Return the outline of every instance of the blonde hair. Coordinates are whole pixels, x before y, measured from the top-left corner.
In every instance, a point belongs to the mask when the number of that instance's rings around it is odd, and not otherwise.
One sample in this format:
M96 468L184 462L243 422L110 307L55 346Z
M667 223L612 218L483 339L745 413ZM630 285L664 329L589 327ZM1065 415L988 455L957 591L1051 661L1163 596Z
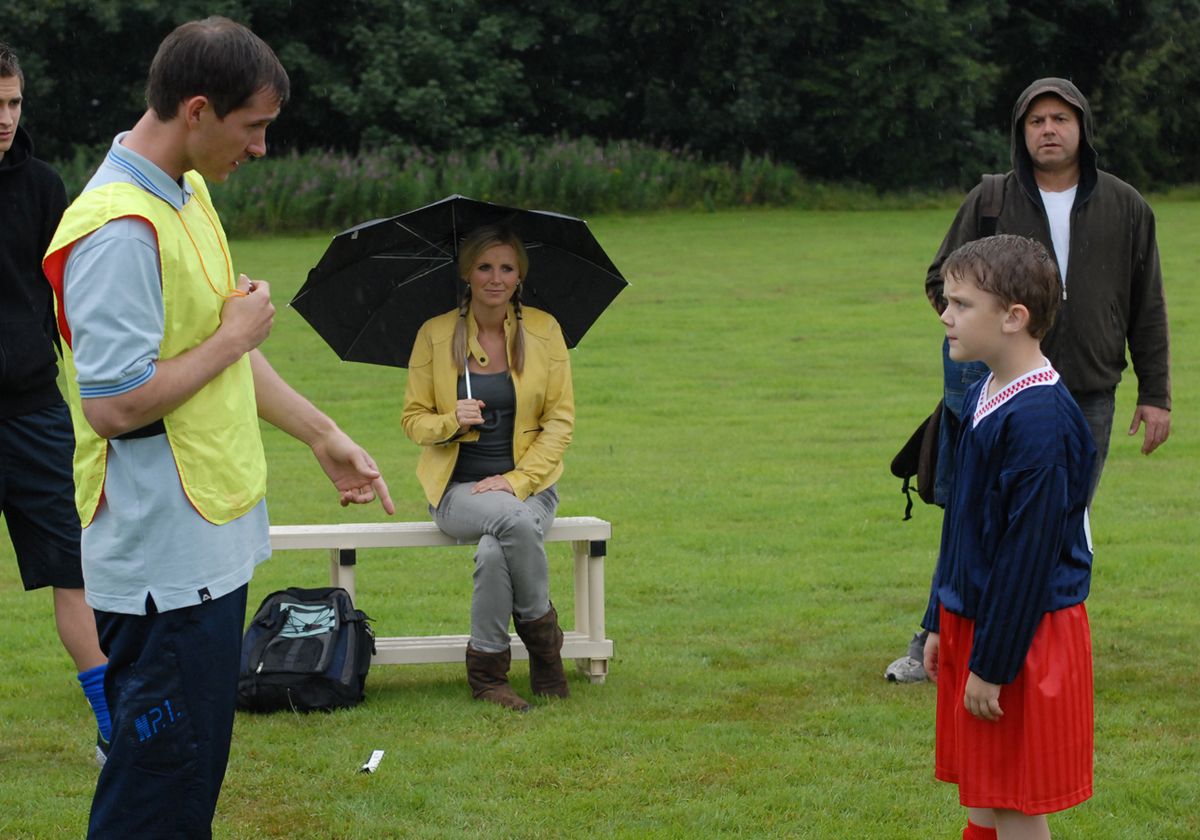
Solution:
M490 248L500 245L510 246L516 254L519 279L511 299L517 321L516 331L511 349L510 368L519 374L523 370L525 339L522 317L521 294L522 285L528 269L528 255L520 238L512 229L504 225L489 225L477 228L466 235L459 249L458 270L461 281L458 310L459 316L451 344L451 352L459 375L464 372L468 356L467 337L467 318L469 314L471 297L469 278L481 255Z

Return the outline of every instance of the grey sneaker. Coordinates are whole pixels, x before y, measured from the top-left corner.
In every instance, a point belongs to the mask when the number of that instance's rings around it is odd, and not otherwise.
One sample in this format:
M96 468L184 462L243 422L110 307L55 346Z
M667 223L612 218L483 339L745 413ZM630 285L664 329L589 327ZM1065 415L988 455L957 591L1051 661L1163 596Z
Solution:
M892 662L885 671L885 678L889 681L900 683L909 683L922 682L928 678L922 662L907 654Z

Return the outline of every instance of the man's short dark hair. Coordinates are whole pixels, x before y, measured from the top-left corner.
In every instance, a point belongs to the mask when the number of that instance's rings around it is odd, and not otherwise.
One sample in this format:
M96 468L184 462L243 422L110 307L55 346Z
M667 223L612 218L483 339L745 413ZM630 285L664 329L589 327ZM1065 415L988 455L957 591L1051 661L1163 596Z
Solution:
M13 77L17 78L22 89L24 84L24 77L16 53L5 43L0 40L0 78Z
M290 88L288 76L271 48L246 27L224 17L214 16L182 24L167 36L160 45L151 65L146 94L148 104L160 120L167 121L175 117L181 102L190 97L201 95L208 98L217 117L222 119L229 113L241 107L259 91L268 90L275 94L281 106L287 101Z
M952 276L959 280L971 280L979 288L998 297L1004 307L1021 304L1030 312L1028 331L1035 339L1041 339L1052 326L1060 305L1062 293L1057 267L1044 246L1035 240L1021 236L1002 234L972 241L958 248L946 259L941 268L942 280Z

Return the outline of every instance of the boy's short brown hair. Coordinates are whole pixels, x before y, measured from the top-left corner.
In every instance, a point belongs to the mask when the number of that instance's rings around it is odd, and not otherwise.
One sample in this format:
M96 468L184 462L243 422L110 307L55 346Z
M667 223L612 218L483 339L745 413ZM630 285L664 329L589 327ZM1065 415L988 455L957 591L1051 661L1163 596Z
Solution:
M1062 290L1057 267L1044 246L1035 240L1017 235L1001 234L968 242L951 253L940 268L943 280L951 276L959 280L970 278L978 288L996 296L1004 307L1021 304L1030 312L1028 331L1035 339L1041 339L1052 326L1061 302Z
M9 78L13 77L17 78L20 85L23 90L24 78L16 53L5 43L0 40L0 78Z
M271 90L278 98L280 107L287 101L291 86L286 72L269 46L244 26L224 17L213 16L206 19L184 23L169 34L160 45L151 65L146 93L147 103L161 121L168 121L175 116L182 101L198 94L207 97L219 119L242 106L260 90Z

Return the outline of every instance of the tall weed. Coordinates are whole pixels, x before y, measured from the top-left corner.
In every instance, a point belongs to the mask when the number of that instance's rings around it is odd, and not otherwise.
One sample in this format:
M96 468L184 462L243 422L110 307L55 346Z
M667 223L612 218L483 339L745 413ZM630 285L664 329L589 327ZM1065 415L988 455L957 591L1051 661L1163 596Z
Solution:
M854 184L829 184L805 179L794 166L748 153L736 164L706 160L688 149L669 149L631 141L600 142L583 138L439 153L400 144L355 154L321 151L270 156L242 167L227 183L210 185L226 229L231 236L295 233L345 228L369 219L394 215L456 193L495 203L554 210L576 215L680 209L723 209L754 206L782 206L800 209L871 209L952 205L957 196L944 193L880 194L868 187ZM72 160L57 164L71 195L79 193L104 153L102 149L79 149Z

